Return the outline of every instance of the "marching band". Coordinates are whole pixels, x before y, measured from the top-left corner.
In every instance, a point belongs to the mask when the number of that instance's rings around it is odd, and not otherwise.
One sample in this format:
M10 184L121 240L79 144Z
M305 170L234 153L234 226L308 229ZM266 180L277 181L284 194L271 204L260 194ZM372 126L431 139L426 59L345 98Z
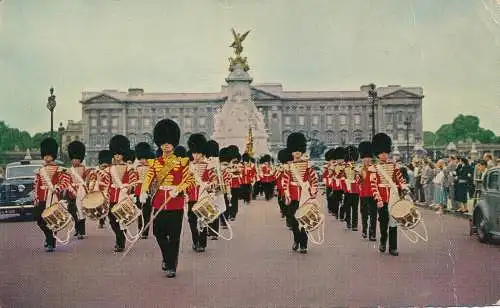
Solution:
M179 257L183 220L186 212L192 239L192 249L196 252L205 252L208 238L230 240L232 236L231 225L238 213L238 202L242 199L248 206L259 185L263 187L265 200L273 199L276 189L280 214L293 234L292 250L307 254L309 242L320 245L324 240L325 217L322 213L317 174L306 155L307 141L303 133L292 133L288 136L285 147L278 152L276 166L269 154L264 155L257 166L249 153L240 154L238 146L232 145L221 149L215 140L207 140L202 133L192 134L187 142L189 152L179 144L180 127L171 119L163 119L155 125L153 133L156 151L146 142L138 143L132 151L126 136L114 135L109 142L109 149L98 152L99 164L94 170L82 164L85 157L85 145L77 140L67 145L72 167L63 169L55 164L58 152L57 142L50 137L41 142L41 156L45 163L35 174L35 220L45 236L45 247L48 252L55 251L56 241L65 244L70 240L59 239L57 233L74 232L77 239L85 238L86 217L103 227L107 216L115 238L114 252L124 252L127 240L130 244L125 256L138 239L147 239L151 225L162 256L161 268L171 278L176 276ZM380 241L379 250L384 253L388 249L390 255L398 256L397 227L407 231L423 221L413 206L400 202L409 191L397 164L389 159L393 143L389 136L380 133L356 146L339 147L326 150L323 169L320 175L325 187L325 201L328 213L345 223L347 230L358 231L358 209L361 215L361 237L376 242L377 215L379 219ZM230 238L222 235L219 227L230 230ZM136 226L138 231L134 236L131 226Z

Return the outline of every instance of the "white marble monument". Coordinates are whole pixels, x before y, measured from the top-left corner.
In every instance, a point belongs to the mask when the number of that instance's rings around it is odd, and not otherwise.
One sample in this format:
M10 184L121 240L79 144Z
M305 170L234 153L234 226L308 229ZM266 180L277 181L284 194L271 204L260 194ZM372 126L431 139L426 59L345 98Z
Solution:
M243 49L241 43L248 33L247 31L242 37L233 30L235 40L231 46L235 48L236 59L230 58L229 76L225 79L228 85L225 89L227 100L214 116L214 129L212 139L216 140L221 148L231 145L237 145L241 153L244 152L247 140L249 128L252 127L253 139L253 150L256 157L269 153L268 138L268 134L266 129L263 115L257 108L251 98L251 84L253 80L247 72L249 68L246 62L246 57L242 58L240 55Z

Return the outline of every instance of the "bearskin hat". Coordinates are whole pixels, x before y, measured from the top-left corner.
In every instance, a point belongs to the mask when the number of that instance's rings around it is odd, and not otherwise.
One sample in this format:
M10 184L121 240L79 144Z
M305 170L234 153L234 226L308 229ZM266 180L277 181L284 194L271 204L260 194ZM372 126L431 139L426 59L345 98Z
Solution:
M134 151L131 149L129 149L124 156L124 161L128 162L129 161L133 161L131 162L135 161L135 156L136 158Z
M332 159L335 160L344 160L345 155L346 151L347 150L343 147L338 147L334 149L332 153Z
M256 162L255 158L251 157L250 160L253 164L254 163Z
M42 158L47 155L53 156L54 161L57 157L58 153L58 145L56 140L52 138L45 138L41 143L40 147L41 155Z
M289 135L287 139L287 148L291 153L296 152L300 152L305 153L307 149L307 141L305 137L302 133L296 132L294 132Z
M220 149L219 154L219 158L220 162L230 162L231 160L230 150L227 147L225 148Z
M231 160L236 159L239 161L241 160L241 154L239 152L239 148L235 145L232 145L228 146L229 155L231 156Z
M378 133L373 137L372 142L372 147L373 153L374 155L378 155L381 153L391 153L392 147L392 141L390 137L384 133Z
M116 135L111 138L109 145L109 149L112 153L113 155L118 154L125 156L130 149L130 142L128 138L122 135Z
M278 152L277 157L278 161L283 164L287 163L288 161L292 161L293 159L290 151L286 148L282 149Z
M113 156L110 150L102 150L98 153L98 157L99 165L104 164L112 164L112 160Z
M192 155L192 152L191 151L187 151L186 154L185 158L186 157L189 158L190 161L193 161L194 159Z
M244 153L242 156L242 161L245 162L250 162L251 157L250 156L248 153Z
M272 158L269 154L265 154L262 158L262 162L264 163L267 162L271 162Z
M359 157L359 153L357 148L354 146L351 145L345 148L346 152L345 153L344 160L347 162L353 161L357 161Z
M177 146L176 146L174 150L174 154L175 156L184 158L187 157L187 152L184 146L179 145Z
M329 149L325 154L325 161L329 161L334 160L334 151L335 149L333 148L331 149Z
M360 158L372 158L373 155L372 150L372 145L370 141L364 141L360 143L358 147L360 156Z
M85 146L82 142L78 141L74 141L69 144L68 145L68 155L71 160L74 159L79 159L80 161L84 161L85 155L86 150Z
M142 159L146 159L151 158L152 149L150 145L146 142L139 142L135 147L135 155L139 160Z
M188 147L190 152L193 153L200 153L205 154L206 152L207 140L203 134L199 133L195 133L190 136L187 142Z
M211 140L207 142L205 155L208 157L218 157L219 155L219 145L215 140Z
M164 144L170 144L175 147L179 144L180 136L180 129L176 122L170 119L163 119L156 124L154 128L153 135L155 144L159 147Z

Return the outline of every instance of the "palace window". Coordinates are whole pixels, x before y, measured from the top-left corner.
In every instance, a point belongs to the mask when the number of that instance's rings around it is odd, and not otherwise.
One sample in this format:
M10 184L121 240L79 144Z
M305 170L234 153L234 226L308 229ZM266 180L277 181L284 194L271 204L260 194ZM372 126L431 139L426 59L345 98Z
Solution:
M361 116L359 114L355 114L357 115L354 115L354 124L356 125L360 125L361 123Z
M334 137L334 132L332 131L326 131L326 143L330 145L332 145L333 144L335 140L334 139L335 135Z
M113 127L117 127L118 125L118 118L113 118L112 121L112 125Z
M398 132L398 141L401 142L405 141L406 137L405 139L405 135L404 132Z
M353 137L354 141L355 144L359 144L362 140L363 138L362 133L363 132L359 130L355 130L353 133Z
M414 133L410 132L409 135L409 141L410 143L414 143L415 141Z
M287 125L291 125L291 118L288 116L286 116L284 120L286 126Z
M129 121L129 126L132 127L136 127L137 125L137 119L135 118L129 118L128 123Z
M91 125L92 127L96 127L97 125L97 119L95 118L91 118Z
M313 116L313 125L319 125L319 116L315 116L317 115Z
M108 121L106 117L102 117L104 118L101 118L101 123L100 123L102 127L107 127L108 125Z
M333 116L331 115L327 115L327 125L333 125Z
M272 113L272 119L273 121L277 121L278 119L278 114L276 113Z
M192 118L188 117L187 116L184 120L185 128L192 128Z
M347 119L346 115L340 115L339 121L340 119L340 125L346 125L347 123Z
M149 118L143 118L143 127L147 127L147 128L151 127L151 119Z
M206 119L205 117L202 117L198 118L198 124L200 127L204 127L206 123Z
M299 124L300 126L304 126L305 124L305 120L304 116L299 116L298 118Z

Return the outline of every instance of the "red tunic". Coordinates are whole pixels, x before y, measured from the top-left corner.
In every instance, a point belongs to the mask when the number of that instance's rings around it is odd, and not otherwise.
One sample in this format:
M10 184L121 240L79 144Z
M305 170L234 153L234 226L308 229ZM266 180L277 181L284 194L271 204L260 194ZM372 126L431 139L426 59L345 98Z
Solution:
M386 180L379 172L375 166L371 166L369 170L370 172L370 182L372 190L373 196L378 204L380 202L388 203L390 198L391 190L390 186ZM394 162L390 162L384 163L380 162L380 167L384 168L387 174L392 180L395 184L397 188L402 189L406 187L406 184L398 166Z
M247 165L242 168L241 184L250 184L253 182L254 174L254 168L252 168L252 166Z
M116 165L112 165L104 170L109 174L111 181L108 192L108 199L110 203L119 203L120 188L113 178L112 167ZM138 176L137 171L125 164L125 170L123 174L117 174L117 176L123 184L134 184L138 180Z
M68 194L71 199L75 199L80 183L79 181L73 173L74 172L70 169L67 170L70 180L70 185L67 190ZM82 165L73 168L78 174L84 182L86 184L90 178L91 176L91 170Z
M361 170L360 192L360 197L373 197L373 192L372 192L370 179L369 172L369 168L371 165L369 166L363 166Z
M312 196L314 192L317 192L318 186L317 176L315 171L310 167L308 161L303 162L295 163L297 171L301 177L301 181L309 183L309 195ZM282 183L285 194L289 196L292 201L299 201L301 196L302 190L299 183L295 177L293 176L291 171L286 171L283 175Z
M230 186L230 188L239 188L241 184L241 178L242 168L240 164L236 164L231 167L228 167L228 169L226 169L229 173L231 177Z
M354 179L351 181L346 178L346 173L344 170L344 176L342 180L342 190L346 193L355 194L359 194L360 192L360 184L361 178L359 172L358 172L354 170ZM345 168L349 168L348 164L345 164ZM348 182L350 182L350 185L348 185Z
M261 177L260 181L263 183L269 183L274 181L275 179L273 169L269 166L265 164L260 167L261 169Z
M208 162L202 162L198 163L192 163L193 169L196 169L190 171L193 173L197 171L202 182L208 185L212 184L217 186L218 182L217 177L215 171L208 167ZM187 189L188 199L190 201L197 201L199 200L201 184L200 186L197 182L196 184L191 186ZM192 177L195 179L196 183L196 177Z
M45 202L50 199L49 192L52 186L54 193L58 199L60 199L62 191L69 188L71 183L71 179L69 174L62 168L53 163L46 164L36 171L34 183L34 188L35 194L34 198L35 205L41 202Z

